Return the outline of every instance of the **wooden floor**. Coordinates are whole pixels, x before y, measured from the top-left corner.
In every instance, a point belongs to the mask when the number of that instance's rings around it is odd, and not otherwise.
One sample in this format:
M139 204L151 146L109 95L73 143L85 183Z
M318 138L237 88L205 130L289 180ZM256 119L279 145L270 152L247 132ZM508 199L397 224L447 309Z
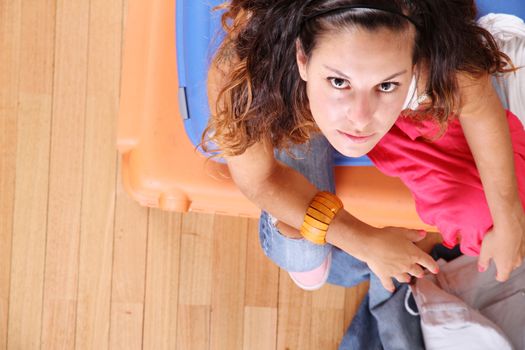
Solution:
M335 349L352 317L367 286L350 289L327 286L316 292L303 292L293 285L287 274L276 267L264 257L259 246L256 220L197 214L171 213L140 207L125 194L120 183L119 160L115 147L116 119L118 109L122 37L127 5L126 0L40 1L0 0L0 349L96 349Z

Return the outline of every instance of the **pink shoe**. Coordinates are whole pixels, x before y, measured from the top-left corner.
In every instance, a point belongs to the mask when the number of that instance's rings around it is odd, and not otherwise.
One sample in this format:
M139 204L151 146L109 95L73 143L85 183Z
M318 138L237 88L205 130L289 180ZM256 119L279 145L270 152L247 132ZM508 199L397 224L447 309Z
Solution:
M328 278L329 273L331 265L332 257L331 251L321 265L313 270L304 272L288 272L291 278L295 284L304 290L309 291L317 290L323 286Z

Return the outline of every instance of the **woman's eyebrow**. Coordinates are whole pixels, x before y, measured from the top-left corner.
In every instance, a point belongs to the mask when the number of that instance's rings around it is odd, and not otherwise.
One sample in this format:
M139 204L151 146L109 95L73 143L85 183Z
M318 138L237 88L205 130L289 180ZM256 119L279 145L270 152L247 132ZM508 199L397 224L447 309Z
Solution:
M351 80L351 78L336 69L335 69L323 64L323 65L326 69L330 70L335 73L349 80ZM387 81L401 75L405 74L407 71L406 69L404 70L391 75L381 81Z
M408 72L407 71L406 69L402 71L401 71L390 76L384 79L383 80L383 81L387 81L404 74Z

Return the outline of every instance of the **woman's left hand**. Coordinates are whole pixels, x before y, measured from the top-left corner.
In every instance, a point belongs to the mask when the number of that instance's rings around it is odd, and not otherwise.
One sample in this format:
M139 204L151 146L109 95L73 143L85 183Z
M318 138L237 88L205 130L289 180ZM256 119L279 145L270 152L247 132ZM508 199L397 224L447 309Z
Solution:
M522 210L516 214L507 216L504 224L499 226L495 225L485 236L482 243L478 264L480 272L484 271L489 267L490 258L494 261L497 271L496 279L501 282L506 281L513 270L521 265L525 256L525 212Z

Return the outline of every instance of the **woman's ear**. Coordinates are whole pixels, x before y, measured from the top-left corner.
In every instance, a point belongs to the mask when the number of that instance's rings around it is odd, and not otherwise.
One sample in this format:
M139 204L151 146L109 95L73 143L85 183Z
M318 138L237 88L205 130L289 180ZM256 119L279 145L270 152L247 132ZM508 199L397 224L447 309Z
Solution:
M304 81L307 81L307 58L303 51L302 46L299 39L297 39L295 44L296 46L296 59L299 71L299 73L301 77Z

